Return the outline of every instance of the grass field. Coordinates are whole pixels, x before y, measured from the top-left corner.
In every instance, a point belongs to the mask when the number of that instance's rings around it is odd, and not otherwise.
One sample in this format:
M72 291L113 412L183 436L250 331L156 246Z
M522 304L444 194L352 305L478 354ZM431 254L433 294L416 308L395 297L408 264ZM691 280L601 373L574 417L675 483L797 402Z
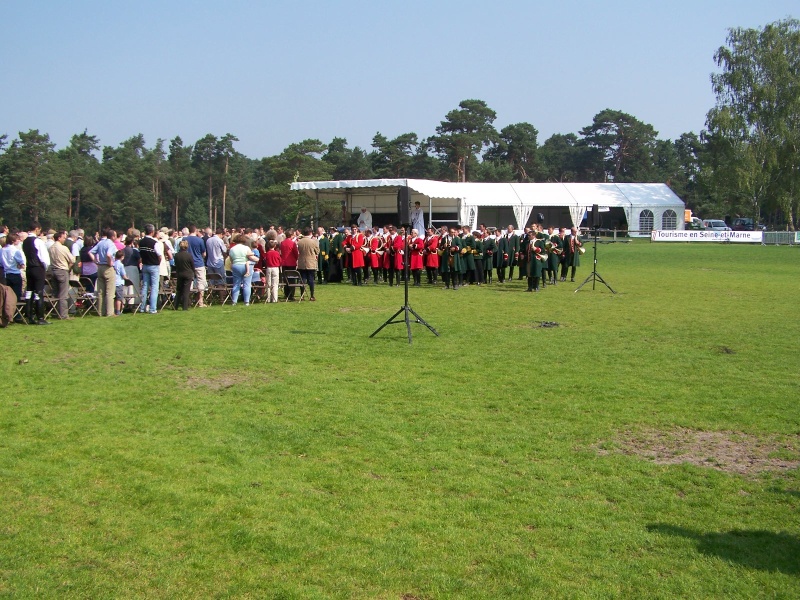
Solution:
M389 599L607 597L688 598L800 597L800 358L800 248L636 243L601 245L598 270L619 293L566 284L527 295L521 282L458 290L412 289L409 304L442 334L439 338L417 323L409 346L404 325L391 325L371 340L368 336L403 303L399 288L331 285L318 288L318 302L199 310L54 323L50 328L13 326L0 332L5 348L0 361L4 391L0 403L0 597L76 597L385 598ZM587 252L578 280L589 273Z

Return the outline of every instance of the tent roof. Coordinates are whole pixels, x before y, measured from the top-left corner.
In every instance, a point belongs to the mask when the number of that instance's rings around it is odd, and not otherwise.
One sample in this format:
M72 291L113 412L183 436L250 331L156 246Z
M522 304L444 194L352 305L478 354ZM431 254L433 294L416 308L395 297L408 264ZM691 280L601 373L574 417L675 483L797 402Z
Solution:
M291 190L302 190L308 193L317 190L341 194L348 193L352 196L367 195L389 195L395 192L385 189L407 186L417 193L430 198L460 200L463 204L479 206L550 206L587 207L595 204L612 207L653 206L683 207L683 202L667 185L658 183L506 183L448 182L414 179L372 179L360 180L296 182L291 184Z

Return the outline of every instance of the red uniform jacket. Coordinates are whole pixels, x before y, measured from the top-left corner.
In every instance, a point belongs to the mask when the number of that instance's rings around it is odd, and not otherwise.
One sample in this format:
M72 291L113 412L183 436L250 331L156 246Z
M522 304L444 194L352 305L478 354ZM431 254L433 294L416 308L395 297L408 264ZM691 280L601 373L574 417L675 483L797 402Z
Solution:
M425 244L426 253L424 257L425 267L439 268L439 257L437 252L439 241L439 237L434 235L427 238L426 237Z
M405 238L399 234L395 236L393 243L394 253L394 268L397 270L403 270L404 255L405 243Z
M281 261L281 266L285 268L296 269L297 267L299 252L296 242L292 238L288 238L280 243Z
M409 241L410 261L410 270L421 270L423 267L423 259L424 241L422 237L418 237Z
M364 255L361 249L364 244L364 234L359 233L354 236L348 236L345 240L345 246L350 245L352 246L352 251L348 253L350 261L349 264L354 268L362 268L364 265Z

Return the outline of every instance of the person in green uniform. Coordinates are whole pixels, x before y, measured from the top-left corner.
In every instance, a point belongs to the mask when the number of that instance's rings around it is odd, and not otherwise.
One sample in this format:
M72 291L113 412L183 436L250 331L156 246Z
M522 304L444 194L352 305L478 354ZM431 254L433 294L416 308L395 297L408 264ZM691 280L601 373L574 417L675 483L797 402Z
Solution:
M540 245L534 247L541 249L539 253L542 258L539 259L542 264L541 266L540 281L541 287L544 288L547 286L546 276L547 262L546 260L547 254L546 246L549 239L541 224L538 227L538 233L535 234L535 241Z
M528 287L527 292L538 292L540 289L539 284L544 271L544 263L540 257L546 256L545 241L543 238L536 235L535 230L530 230L528 238L528 246L527 250L528 260Z
M554 232L554 228L552 226L548 228L548 234L550 245L548 252L548 259L547 268L549 281L552 285L556 285L558 270L560 264L562 248L562 239Z
M459 236L458 228L454 226L450 229L450 233L452 240L450 252L452 258L451 269L451 280L453 289L455 290L464 285L465 262L464 261L462 251L464 248L463 241Z
M567 267L571 267L571 282L575 282L575 277L576 267L580 266L580 249L583 244L576 227L572 227L570 234L565 237L564 243L565 255L562 273L565 281L566 279Z
M329 243L329 247L330 251L328 259L329 265L328 278L328 282L341 282L343 275L342 265L343 247L344 236L341 230L332 228L331 234L332 236Z
M514 225L508 225L506 235L508 247L508 258L509 270L508 277L509 281L513 280L514 268L517 264L519 259L520 244L520 240L514 229Z
M496 248L496 239L494 235L487 232L484 236L483 243L483 256L484 278L484 283L492 283L494 267L494 263Z
M495 269L496 267L498 282L502 284L505 280L505 270L509 263L509 250L508 239L501 230L498 230L496 234Z
M523 247L525 243L528 239L528 234L531 229L528 225L524 228L524 232L520 238L520 250L518 260L518 280L522 280L523 278L527 276L527 255Z
M328 266L328 259L330 251L330 241L326 233L324 228L320 226L317 231L317 239L320 251L318 257L317 275L318 283L323 284L327 284Z
M475 240L471 232L470 227L465 225L461 227L462 256L464 280L466 284L476 283L475 272L475 262L474 258Z
M475 266L474 270L476 281L476 285L480 286L484 281L484 268L483 264L484 242L482 238L482 233L479 231L473 231L474 245L473 253Z

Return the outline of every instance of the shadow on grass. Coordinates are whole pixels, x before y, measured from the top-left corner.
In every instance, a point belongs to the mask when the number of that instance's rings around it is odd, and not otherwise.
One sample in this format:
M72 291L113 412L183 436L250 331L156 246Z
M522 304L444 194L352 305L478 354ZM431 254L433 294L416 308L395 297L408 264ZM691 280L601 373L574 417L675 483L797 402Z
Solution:
M664 524L654 524L647 526L648 531L674 536L680 536L694 541L699 552L751 568L767 571L776 571L790 575L800 575L800 539L795 535L759 530L735 530L717 533L702 533L686 528Z

